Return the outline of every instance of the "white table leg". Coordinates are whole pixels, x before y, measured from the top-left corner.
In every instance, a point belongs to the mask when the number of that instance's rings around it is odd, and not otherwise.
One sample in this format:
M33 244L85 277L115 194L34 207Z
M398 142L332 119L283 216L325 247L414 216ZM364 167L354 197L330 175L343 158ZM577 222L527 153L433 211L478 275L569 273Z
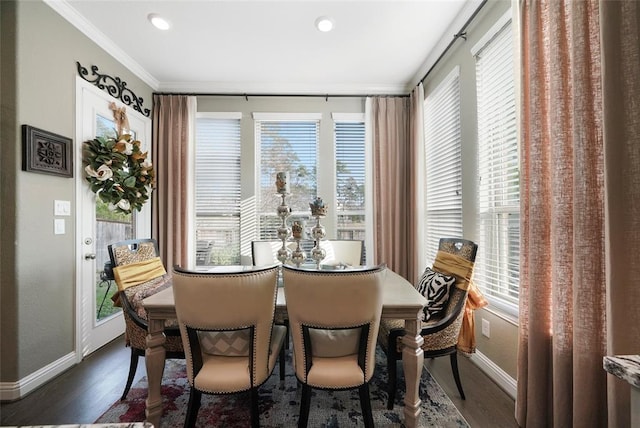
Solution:
M405 334L402 339L403 345L403 366L405 378L406 390L404 401L404 406L405 424L407 428L413 428L418 427L421 410L421 402L419 394L419 385L422 373L424 358L423 351L421 347L424 341L418 330L419 322L418 318L410 320L405 320Z
M145 352L145 363L147 372L148 388L148 396L146 400L146 420L156 428L160 427L160 421L162 414L162 404L161 385L165 363L165 356L166 354L164 346L166 339L164 332L164 319L150 319L146 340L147 348Z

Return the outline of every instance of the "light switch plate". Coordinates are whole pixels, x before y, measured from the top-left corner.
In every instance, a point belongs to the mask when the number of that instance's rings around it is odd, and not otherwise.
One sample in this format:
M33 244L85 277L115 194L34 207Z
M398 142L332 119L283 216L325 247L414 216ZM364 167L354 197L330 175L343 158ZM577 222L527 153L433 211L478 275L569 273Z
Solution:
M69 216L71 215L70 208L70 201L60 200L55 200L54 203L54 215L59 216Z
M65 234L65 220L63 219L54 219L54 234L58 235L61 234Z

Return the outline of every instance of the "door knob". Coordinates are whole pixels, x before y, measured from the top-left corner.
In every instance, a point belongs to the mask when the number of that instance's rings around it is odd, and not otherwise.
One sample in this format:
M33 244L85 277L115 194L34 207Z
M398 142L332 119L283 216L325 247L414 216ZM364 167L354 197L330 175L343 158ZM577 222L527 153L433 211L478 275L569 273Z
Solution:
M89 253L85 255L85 259L88 260L92 260L96 259L96 254L92 253Z

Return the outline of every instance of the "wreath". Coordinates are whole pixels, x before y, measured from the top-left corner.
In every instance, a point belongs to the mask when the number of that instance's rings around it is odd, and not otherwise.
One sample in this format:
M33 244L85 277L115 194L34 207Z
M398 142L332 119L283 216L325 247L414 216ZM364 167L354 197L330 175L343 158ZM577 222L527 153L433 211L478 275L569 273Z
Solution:
M140 141L134 140L130 134L124 134L115 138L101 136L84 142L84 159L86 178L92 191L103 201L108 204L109 209L118 212L128 214L135 210L140 211L144 203L149 199L151 191L155 184L155 174L152 164L146 160L148 152L142 152L140 148Z

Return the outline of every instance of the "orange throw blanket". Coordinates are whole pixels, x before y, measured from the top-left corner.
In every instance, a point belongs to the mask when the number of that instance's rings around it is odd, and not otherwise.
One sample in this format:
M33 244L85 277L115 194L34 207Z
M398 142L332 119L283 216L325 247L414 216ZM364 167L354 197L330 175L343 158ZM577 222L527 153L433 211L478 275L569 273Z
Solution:
M462 352L470 354L475 352L476 346L474 320L474 310L488 305L487 301L474 283L470 282L469 290L466 303L464 315L458 340L458 349Z

